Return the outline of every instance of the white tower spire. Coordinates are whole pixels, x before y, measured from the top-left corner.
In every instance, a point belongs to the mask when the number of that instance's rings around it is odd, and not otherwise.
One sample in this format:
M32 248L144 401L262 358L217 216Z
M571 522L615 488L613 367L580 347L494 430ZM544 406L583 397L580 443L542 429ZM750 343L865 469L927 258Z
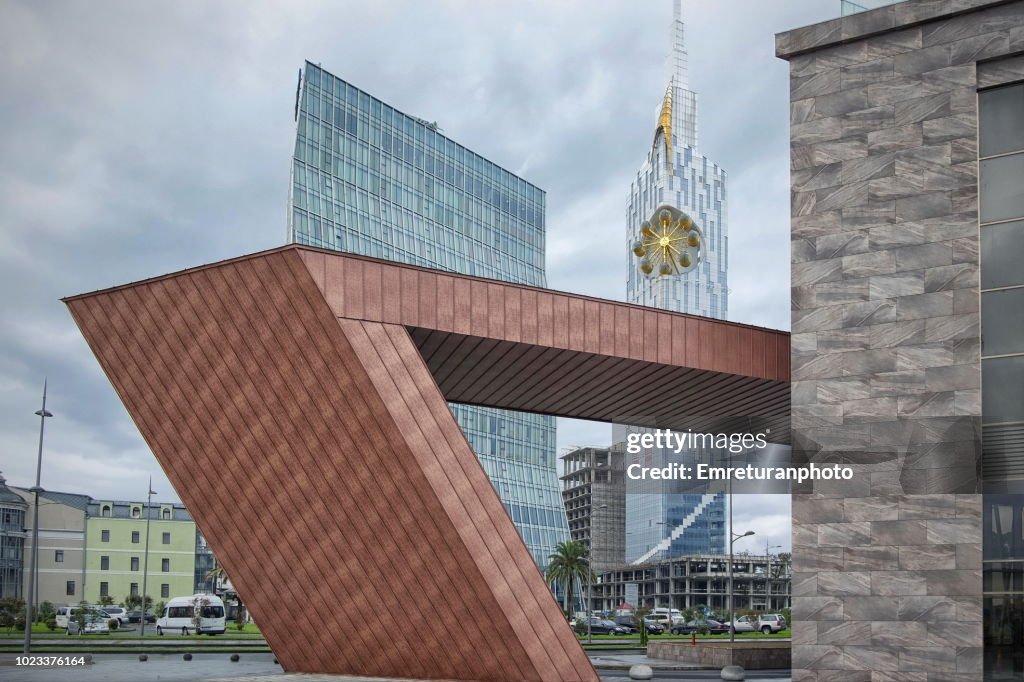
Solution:
M682 0L673 0L673 20L671 24L670 39L670 49L666 57L665 68L666 82L682 89L688 89L688 61L684 37L684 24L682 20Z

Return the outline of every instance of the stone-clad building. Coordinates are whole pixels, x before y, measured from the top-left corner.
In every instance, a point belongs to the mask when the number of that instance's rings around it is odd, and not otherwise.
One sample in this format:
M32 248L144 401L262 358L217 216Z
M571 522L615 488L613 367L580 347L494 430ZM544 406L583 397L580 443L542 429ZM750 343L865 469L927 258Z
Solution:
M797 681L972 680L1019 671L1024 635L1021 615L1024 544L1021 540L1020 498L1010 495L1024 474L1024 329L1024 277L1024 57L1024 1L910 0L777 35L777 55L790 63L792 195L792 374L794 457L815 462L844 462L857 468L858 476L843 484L802 489L793 496L793 679Z

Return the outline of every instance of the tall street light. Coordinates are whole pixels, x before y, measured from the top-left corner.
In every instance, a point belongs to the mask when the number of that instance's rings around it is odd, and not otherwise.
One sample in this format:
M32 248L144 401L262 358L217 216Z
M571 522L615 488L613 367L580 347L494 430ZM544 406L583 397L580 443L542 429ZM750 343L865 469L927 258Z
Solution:
M587 618L587 643L592 644L592 589L593 561L594 529L597 510L607 509L608 505L605 504L592 508L590 522L590 540L588 550L587 575L587 606L586 610Z
M145 632L146 619L147 611L146 604L148 569L148 558L150 538L151 498L155 491L152 490L152 480L150 476L147 489L146 520L146 539L144 551L144 569L142 594L140 638L144 636Z
M730 643L735 642L735 620L734 597L733 564L733 547L735 542L744 537L753 536L755 533L749 530L741 534L732 532L733 525L732 520L732 500L730 494L729 515L729 525L731 538L729 548L729 568L728 572L729 586L728 596L729 600L730 618L729 622L730 626Z
M772 611L770 599L771 593L771 583L772 579L771 572L771 549L779 549L783 547L782 545L769 546L768 543L770 540L766 539L766 555L767 559L766 576L766 597L765 608L766 612Z
M46 408L47 382L44 378L44 384L41 409L34 413L40 417L40 427L36 478L35 485L31 490L34 496L32 551L26 607L24 649L25 654L31 654L31 643L36 576L38 565L39 512L39 495L42 490L41 485L41 467L45 419L54 416Z

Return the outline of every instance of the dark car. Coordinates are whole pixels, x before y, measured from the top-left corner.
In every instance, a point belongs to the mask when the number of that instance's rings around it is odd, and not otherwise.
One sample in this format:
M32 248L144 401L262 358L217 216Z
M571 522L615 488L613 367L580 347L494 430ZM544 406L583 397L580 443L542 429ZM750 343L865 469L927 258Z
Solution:
M623 628L627 628L629 634L636 634L639 630L632 616L624 615L615 617L615 623ZM665 629L662 625L652 620L644 618L644 622L649 635L656 635L664 633Z
M141 623L141 618L142 612L139 610L128 611L128 623ZM156 623L156 616L151 613L146 613L146 623Z
M662 624L652 620L648 619L644 619L644 622L647 628L648 635L657 635L665 633L665 626Z
M704 620L692 620L683 624L672 626L670 633L688 635L695 632L713 634L723 634L728 633L728 628L725 624L713 619L708 619Z
M591 634L630 634L628 629L612 621L598 618L592 618L590 629Z
M621 627L627 628L629 634L635 634L638 630L631 616L626 615L624 616L617 616L614 620L615 623Z

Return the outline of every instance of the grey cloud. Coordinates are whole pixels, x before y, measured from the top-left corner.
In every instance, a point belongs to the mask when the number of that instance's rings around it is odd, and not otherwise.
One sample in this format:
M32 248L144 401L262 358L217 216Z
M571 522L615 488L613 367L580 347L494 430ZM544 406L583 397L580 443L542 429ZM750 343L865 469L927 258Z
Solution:
M650 143L670 18L669 2L410 2L149 2L7 1L0 32L0 214L0 440L4 453L0 466L11 483L28 484L32 478L38 424L33 416L43 375L49 375L54 418L48 425L44 486L111 497L133 496L152 472L162 493L171 490L58 298L283 243L296 71L306 57L410 113L439 122L446 133L548 190L549 286L621 300L625 289L624 220L628 186ZM788 326L786 65L774 58L772 32L827 18L834 7L819 0L703 2L685 4L692 87L700 93L702 150L730 171L732 317L775 327ZM601 442L585 426L563 429L562 442Z

